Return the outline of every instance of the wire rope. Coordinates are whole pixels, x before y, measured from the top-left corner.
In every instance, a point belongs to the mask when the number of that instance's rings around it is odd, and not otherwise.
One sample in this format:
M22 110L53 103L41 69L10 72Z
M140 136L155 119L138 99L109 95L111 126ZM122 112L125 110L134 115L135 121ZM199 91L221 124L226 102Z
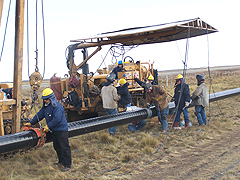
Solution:
M9 6L8 11L6 23L4 35L2 48L0 58L0 62L2 57L2 56L5 43L6 34L7 30L8 23L10 10L11 8L11 0L9 2Z
M38 22L38 18L37 11L38 13L37 9L38 5L38 0L36 0L36 25L35 23L36 29L35 33L36 35L36 42L35 47L36 45L36 52L35 50L36 54L36 59L35 57L36 61L35 70L36 71L40 70L38 68L38 44L37 46L38 43L37 38L38 40L37 36L38 38L37 27Z
M43 0L41 1L42 3L41 2L42 6L42 16L43 30L43 36L44 50L44 62L43 75L43 79L44 79L46 64L46 45L45 30L45 26L44 15Z

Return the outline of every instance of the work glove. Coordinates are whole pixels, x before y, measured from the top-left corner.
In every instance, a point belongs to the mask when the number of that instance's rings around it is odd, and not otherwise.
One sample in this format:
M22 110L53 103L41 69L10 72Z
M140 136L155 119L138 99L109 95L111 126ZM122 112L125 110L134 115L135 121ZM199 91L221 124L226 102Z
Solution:
M164 97L161 95L159 96L154 98L155 101L158 101L162 99Z
M46 124L43 128L43 130L45 133L49 131L49 128Z
M146 103L146 107L149 108L150 107L150 103Z
M31 126L31 124L32 123L28 122L23 125L25 126Z
M189 102L185 102L185 107L187 107L191 104Z

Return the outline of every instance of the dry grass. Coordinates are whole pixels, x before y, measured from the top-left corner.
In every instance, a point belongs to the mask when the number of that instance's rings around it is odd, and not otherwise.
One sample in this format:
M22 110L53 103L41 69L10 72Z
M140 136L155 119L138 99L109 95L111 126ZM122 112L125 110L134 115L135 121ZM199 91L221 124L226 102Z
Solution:
M133 174L137 174L143 171L147 166L140 167L144 163L157 157L166 149L165 156L161 157L156 161L152 162L148 166L159 164L167 160L166 156L174 156L178 157L179 152L185 149L189 149L197 144L201 144L220 136L223 132L230 131L240 124L240 111L238 108L240 104L240 97L236 96L231 98L211 103L211 111L207 108L206 113L209 118L211 112L211 116L209 126L201 127L197 126L197 121L192 108L189 109L189 116L193 126L188 130L171 131L169 136L165 142L164 145L156 154L152 155L160 146L165 139L166 135L160 133L161 125L158 124L152 127L147 125L152 120L147 118L147 124L142 130L135 133L130 133L126 125L117 127L117 135L113 137L109 135L107 130L104 130L76 137L70 138L70 144L72 151L72 169L68 172L62 173L59 168L53 166L53 162L57 161L56 155L51 143L46 144L42 147L22 155L15 155L13 158L0 161L0 171L1 175L0 179L9 179L13 180L18 179L92 179L130 179ZM225 79L219 78L213 80L213 87L215 92L236 88L240 86L239 78L230 77ZM235 168L228 172L229 180L236 173ZM132 172L122 176L119 175L137 167L139 167ZM197 84L190 84L191 94L195 89ZM167 91L173 95L173 88L168 86ZM169 147L176 144L178 142L178 146L170 148ZM38 105L41 107L41 100ZM206 82L209 87L208 79Z

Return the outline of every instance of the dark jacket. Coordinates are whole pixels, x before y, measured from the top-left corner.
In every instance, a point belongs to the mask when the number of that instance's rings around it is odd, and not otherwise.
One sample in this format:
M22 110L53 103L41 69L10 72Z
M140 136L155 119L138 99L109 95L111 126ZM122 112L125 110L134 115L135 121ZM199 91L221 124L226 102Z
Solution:
M51 131L68 131L68 126L63 106L58 102L54 100L51 100L51 104L50 102L49 105L45 106L45 104L43 101L43 105L39 112L36 114L30 122L33 125L37 123L43 119L44 118L46 119L47 125ZM55 95L54 97L56 98Z
M186 83L182 82L180 85L176 85L174 92L174 98L173 96L175 103L175 107L177 107L179 99L181 92L181 86L183 86L182 91L182 96L181 96L179 104L178 109L183 109L185 106L185 102L189 102L190 104L190 98L189 87Z
M117 87L117 92L120 96L121 94L121 97L119 101L120 104L125 105L126 105L132 102L132 98L128 88L129 83L125 83L121 88L121 86Z
M157 85L152 85L152 90L149 94L149 92L146 93L146 103L152 104L150 103L153 103L156 107L158 111L158 106L160 107L160 111L161 111L167 107L169 102L170 102L170 100L166 92L161 86Z
M111 71L116 74L116 79L118 79L118 72L123 72L123 67L119 68L121 67L117 66Z
M143 98L146 99L146 85L145 87L146 83L137 78L134 78L134 79L140 86L144 88L144 91ZM151 84L154 85L159 85L153 81Z

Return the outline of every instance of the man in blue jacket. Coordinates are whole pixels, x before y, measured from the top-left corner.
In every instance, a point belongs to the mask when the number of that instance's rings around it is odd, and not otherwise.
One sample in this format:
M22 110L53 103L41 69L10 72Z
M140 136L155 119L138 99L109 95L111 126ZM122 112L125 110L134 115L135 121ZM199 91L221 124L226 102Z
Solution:
M131 106L132 98L131 94L130 93L128 88L129 84L125 79L121 78L119 81L119 85L121 86L117 87L117 94L119 94L121 96L119 102L120 104L124 105L125 109L126 108Z
M179 128L179 122L181 113L183 112L185 123L185 129L188 129L189 125L188 107L190 103L190 99L189 86L183 81L183 77L180 73L176 78L176 84L174 92L174 96L173 98L175 102L176 112L176 114L173 126L175 130L176 129Z
M112 74L113 72L116 76L115 80L116 79L118 79L118 72L123 72L124 68L123 70L123 64L122 60L119 60L118 62L118 66L117 66L112 70Z
M46 120L47 124L44 128L44 132L48 132L49 130L52 132L53 146L57 154L58 158L58 163L53 163L56 165L62 165L65 167L61 170L64 172L69 170L71 166L71 149L69 145L68 136L68 126L64 111L64 109L60 103L57 100L54 93L51 88L47 88L42 92L43 105L39 112L36 114L30 122L25 124L26 126L30 126L35 124L42 120L44 117Z
M130 93L128 88L129 84L124 78L121 78L119 81L119 85L121 86L117 87L117 93L121 96L119 102L120 104L124 105L125 108L130 107L131 107L132 97ZM146 121L144 120L140 120L142 121L132 122L133 123L128 123L128 127L129 131L134 132L141 129L146 125ZM128 109L131 110L131 109L132 108Z

